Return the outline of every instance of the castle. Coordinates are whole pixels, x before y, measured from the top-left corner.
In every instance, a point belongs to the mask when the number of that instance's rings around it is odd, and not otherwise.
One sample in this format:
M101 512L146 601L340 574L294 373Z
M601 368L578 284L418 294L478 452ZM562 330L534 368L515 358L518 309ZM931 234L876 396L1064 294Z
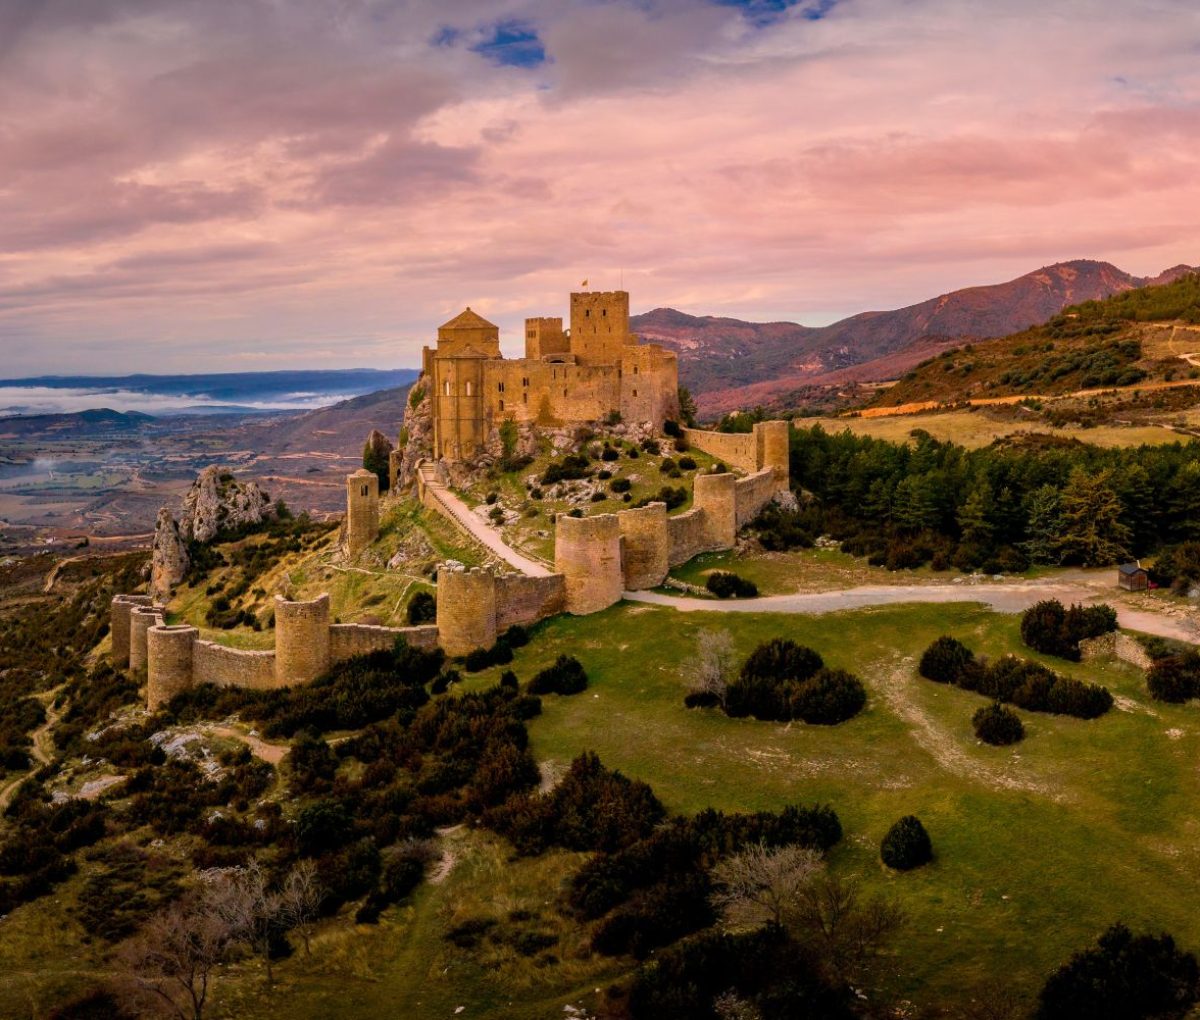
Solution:
M201 683L267 689L310 682L350 656L391 648L400 637L417 648L439 647L452 657L491 647L509 626L533 624L560 613L595 614L621 600L625 591L650 589L664 583L670 569L701 553L734 548L737 532L789 486L789 425L784 420L756 423L751 433L733 434L683 429L683 441L729 466L695 475L692 508L673 515L662 501L583 518L563 514L556 520L553 568L516 556L507 560L519 569L499 572L483 569L438 571L436 623L404 628L339 623L331 618L329 595L298 601L275 596L274 650L246 651L203 639L197 626L167 623L166 608L147 595L117 595L110 605L113 663L147 679L147 705L153 710L179 692ZM658 430L679 416L677 357L656 345L641 345L629 329L627 292L571 294L571 329L564 332L561 318L526 320L526 358L507 360L500 355L498 329L469 308L439 328L437 348L424 348L423 370L432 440L420 443L412 474L419 502L462 527L444 464L468 461L487 449L503 421L539 428L620 420ZM381 502L378 476L364 468L346 477L347 510L342 540L344 553L355 557L379 536ZM399 451L392 451L390 467L394 487Z
M468 308L438 329L436 348L423 348L423 375L431 388L434 459L453 462L471 459L485 448L489 434L505 420L547 426L603 421L618 414L626 422L649 422L660 428L665 420L679 417L677 360L675 354L655 345L641 344L629 328L629 294L625 291L579 292L570 294L570 329L564 331L561 317L526 319L524 359L505 359L499 349L499 328Z

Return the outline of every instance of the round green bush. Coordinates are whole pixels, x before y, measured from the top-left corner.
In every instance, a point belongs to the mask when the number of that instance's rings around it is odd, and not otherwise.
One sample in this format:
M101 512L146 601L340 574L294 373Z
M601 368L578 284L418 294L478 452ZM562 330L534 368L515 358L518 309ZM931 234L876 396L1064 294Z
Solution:
M903 871L911 870L930 862L933 856L931 840L923 825L916 816L910 815L901 818L891 827L881 843L881 858L888 867Z
M919 666L920 675L935 682L955 684L974 660L974 653L955 638L943 635L935 640L923 653Z
M972 721L977 738L993 746L1007 746L1018 742L1024 738L1025 733L1022 721L1016 713L998 702L980 709L974 714Z

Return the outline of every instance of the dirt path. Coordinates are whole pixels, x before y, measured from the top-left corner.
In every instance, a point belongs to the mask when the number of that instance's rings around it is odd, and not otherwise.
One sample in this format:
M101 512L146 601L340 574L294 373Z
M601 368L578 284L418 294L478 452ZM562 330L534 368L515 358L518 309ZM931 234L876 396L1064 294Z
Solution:
M39 767L49 764L53 755L53 741L51 730L59 722L60 715L53 707L53 701L66 684L60 684L54 688L34 695L46 708L46 720L31 733L31 743L30 754ZM31 769L12 777L0 789L0 813L6 810L20 784L35 770Z
M1184 387L1194 387L1198 385L1196 379L1154 381L1122 387L1113 386L1084 389L1058 394L1017 394L999 397L941 401L934 400L914 402L888 407L867 408L853 413L862 418L888 417L922 413L926 411L965 406L981 407L1016 404L1028 400L1050 402L1059 400L1113 394L1153 391ZM1196 355L1178 355L1184 360L1196 365L1191 359Z
M419 468L422 474L422 484L443 514L488 550L517 570L529 576L548 576L552 573L547 566L520 553L505 543L503 539L495 530L482 520L455 494L435 478L431 466L423 465Z
M960 745L961 740L940 725L908 696L916 680L915 661L912 657L903 657L894 668L884 668L875 680L890 709L908 725L915 742L932 756L941 768L956 775L976 781L993 788L1036 793L1056 801L1067 799L1047 785L1013 775L1000 764L983 763L971 757Z
M1010 583L945 585L870 585L834 592L782 595L743 600L714 600L664 595L653 592L626 592L624 596L628 600L673 608L683 612L821 614L874 606L910 603L938 603L969 602L982 603L999 612L1017 613L1044 599L1056 598L1065 603L1078 602L1089 603L1105 597L1106 592L1082 583L1053 578ZM1200 628L1194 620L1171 618L1161 611L1135 609L1117 604L1119 626L1158 636L1200 644Z
M236 740L245 744L254 756L277 767L290 749L290 745L270 743L258 737L230 726L218 725L211 725L202 727L204 734Z

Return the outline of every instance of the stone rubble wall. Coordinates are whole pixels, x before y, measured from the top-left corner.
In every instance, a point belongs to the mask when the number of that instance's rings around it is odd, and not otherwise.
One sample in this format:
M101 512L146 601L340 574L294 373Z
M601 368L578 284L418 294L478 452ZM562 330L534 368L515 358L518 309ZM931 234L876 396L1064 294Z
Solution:
M1115 658L1145 670L1151 669L1153 662L1146 650L1137 639L1119 630L1080 642L1081 660L1088 661L1103 658Z

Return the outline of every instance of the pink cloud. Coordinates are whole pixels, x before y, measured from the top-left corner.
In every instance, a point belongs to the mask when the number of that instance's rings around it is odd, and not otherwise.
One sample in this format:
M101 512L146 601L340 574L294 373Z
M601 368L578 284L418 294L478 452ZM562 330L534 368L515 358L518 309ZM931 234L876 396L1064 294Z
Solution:
M1059 258L1102 257L1140 274L1196 259L1200 195L1200 27L1185 0L1112 6L1099 0L1016 1L1001 6L980 0L842 0L819 22L794 15L758 28L733 9L700 0L612 3L356 4L97 0L96 4L7 4L0 27L0 331L12 374L64 367L119 371L141 365L149 341L162 369L233 367L250 351L286 351L290 365L413 364L436 324L468 302L513 331L525 314L558 314L578 280L631 289L635 308L671 305L693 312L818 322L858 311L909 303L958 286L999 281ZM541 67L500 67L470 50L500 15L535 27L548 56Z

